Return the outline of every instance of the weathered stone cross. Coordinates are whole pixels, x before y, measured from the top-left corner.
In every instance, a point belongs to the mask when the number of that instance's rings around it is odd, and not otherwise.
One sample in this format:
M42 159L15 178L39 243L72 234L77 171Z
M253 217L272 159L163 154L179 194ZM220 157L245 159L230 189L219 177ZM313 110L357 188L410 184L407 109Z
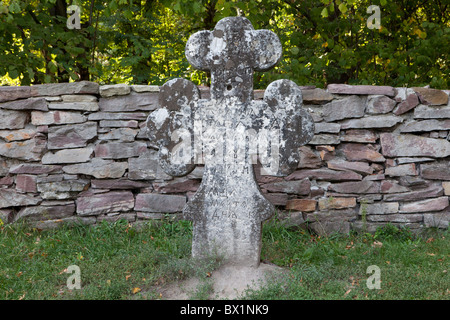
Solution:
M274 32L267 30L254 30L248 19L241 17L228 17L219 21L213 31L201 31L192 35L187 42L185 53L188 60L194 68L211 71L211 99L200 99L199 89L191 82L183 79L174 79L163 85L160 91L160 108L149 115L147 122L149 138L158 144L160 164L165 172L173 176L182 176L192 171L197 164L205 164L203 179L198 191L186 205L183 212L185 218L193 221L193 233L192 254L196 257L216 252L223 255L228 263L253 267L258 267L260 260L262 222L274 215L274 207L259 190L253 169L257 155L262 166L262 174L281 176L289 175L297 166L299 161L299 147L310 141L314 133L314 124L311 117L302 107L302 96L300 88L293 81L281 80L272 82L266 90L262 101L253 100L253 72L268 70L280 61L282 50L281 44Z

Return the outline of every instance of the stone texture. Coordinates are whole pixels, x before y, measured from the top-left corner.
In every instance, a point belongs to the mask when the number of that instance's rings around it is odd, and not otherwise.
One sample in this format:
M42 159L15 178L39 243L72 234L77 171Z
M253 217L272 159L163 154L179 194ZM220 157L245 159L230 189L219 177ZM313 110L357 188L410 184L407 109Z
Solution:
M112 191L109 192L82 197L77 198L76 203L76 210L77 214L81 216L92 215L97 215L109 213L114 212L124 212L132 210L134 207L134 199L133 195L131 191Z
M393 113L396 115L400 115L405 113L411 110L417 106L419 105L419 101L418 96L414 93L416 92L409 92L403 101L400 102L394 110Z
M0 109L19 110L33 110L48 111L47 102L44 98L30 98L26 99L18 100L1 103L0 104Z
M375 203L365 204L361 204L360 208L359 215L374 215L391 214L398 213L399 211L399 203L397 202L377 202Z
M116 84L114 85L104 85L99 87L99 92L101 97L109 97L116 96L127 95L130 93L131 89L127 84Z
M339 100L335 100L323 106L323 117L326 122L330 122L350 118L356 118L364 116L365 108L365 100L357 96L352 96Z
M18 159L28 161L37 161L41 160L42 156L46 149L46 140L41 136L37 136L34 138L29 140L21 141L17 141L6 143L0 142L0 155L5 157Z
M449 227L450 215L450 211L442 211L444 212L427 213L423 215L424 223L426 227L432 227L444 229L448 229Z
M1 110L0 125L0 129L23 129L28 121L29 117L27 113L23 111L7 110Z
M356 207L356 198L343 198L331 197L329 198L320 198L318 204L319 204L319 208L320 210L341 209L351 208Z
M340 141L339 136L335 135L325 134L320 134L318 135L314 135L314 136L308 144L311 145L336 145L340 143Z
M99 110L99 106L97 102L96 101L94 102L53 102L48 104L48 109L55 110L75 110L91 112L97 111Z
M413 201L417 200L430 198L439 197L443 195L443 187L439 182L438 184L431 184L425 188L397 194L388 194L384 195L384 201Z
M380 115L376 116L368 116L363 118L357 119L353 119L347 120L341 123L341 129L361 129L384 128L390 128L403 121L403 118L393 115Z
M101 111L115 112L134 111L151 111L157 109L158 105L158 93L149 92L143 93L138 93L132 92L128 95L124 96L117 96L106 98L99 98L99 106Z
M48 111L50 112L33 111L31 114L31 124L38 126L43 125L64 124L81 123L86 121L87 117L77 112L63 111Z
M423 220L423 214L389 214L387 215L370 215L367 217L367 221L374 222L380 222L399 223L413 223L422 222Z
M24 207L16 214L14 218L14 222L24 218L28 221L34 221L47 220L60 219L72 216L75 214L75 205L73 201L68 202L64 202L59 205L44 205Z
M415 164L411 163L412 164L405 164L391 167L387 167L385 170L385 175L388 176L394 176L398 177L405 176L409 176L407 175L413 176L418 175Z
M133 142L138 134L138 130L137 129L125 128L113 128L107 133L103 134L99 134L98 137L99 140L117 140L123 142Z
M381 193L387 194L394 193L401 193L410 191L409 188L406 187L401 185L394 180L382 180L381 183L380 189Z
M147 118L148 114L144 112L96 112L88 115L88 120L144 120Z
M37 132L36 128L32 126L27 126L23 129L15 130L0 130L0 138L7 142L18 141L28 140L34 137L34 136Z
M434 163L430 163L422 164L421 167L421 175L424 179L437 180L450 180L450 168L449 164L446 160L445 162Z
M399 135L391 133L381 133L380 138L381 146L383 155L389 157L412 157L416 156L421 157L429 157L440 158L450 156L450 142L444 139L436 139L407 134L403 135Z
M39 204L42 200L42 198L33 196L26 194L22 194L12 189L1 189L0 196L0 208L27 206Z
M129 167L128 174L129 179L136 180L170 180L173 178L165 173L159 164L158 159L157 152L153 150L148 150L143 153L137 158L129 158L128 163Z
M260 187L270 192L279 192L291 194L304 195L309 195L311 184L308 178L301 180L284 181L269 183L261 185Z
M58 96L62 95L85 94L90 94L97 95L99 92L99 84L97 83L86 81L76 81L78 82L64 83L46 84L36 85L31 87L37 91L37 95L42 96Z
M61 97L61 101L70 103L71 102L98 102L98 100L96 96L92 95L83 95L79 94L77 95L62 95Z
M341 149L345 156L347 160L352 161L360 161L381 162L385 162L385 159L382 154L377 151L377 148L371 145L353 143L341 144Z
M196 192L198 189L200 185L200 181L198 180L186 180L184 181L164 183L153 183L153 187L155 192L164 194L165 193L179 193Z
M372 95L377 95L396 96L395 88L388 86L381 86L359 85L335 84L330 84L327 86L327 90L329 93L342 94L349 94Z
M341 136L340 139L343 142L349 142L368 143L374 143L376 142L378 138L377 134L369 130L361 129L349 129L351 130L346 130L345 135Z
M320 123L315 123L315 134L324 133L339 133L340 131L340 124L336 123L332 123L318 122Z
M409 187L417 189L418 188L423 188L428 186L428 181L423 179L419 176L403 176L398 179L400 184L403 186Z
M432 199L423 200L409 203L401 203L399 213L415 213L422 212L439 211L444 209L449 206L449 201L447 196L443 196L445 197L440 197Z
M321 211L322 212L307 213L305 219L308 222L318 222L318 224L325 224L328 222L333 223L337 223L334 225L338 226L342 224L346 225L345 228L348 228L347 222L355 220L357 217L357 211L353 208L349 208L345 209L341 209L337 210L332 209Z
M135 211L153 212L158 213L168 213L181 212L186 204L186 196L172 195L150 194L140 193L136 197Z
M47 165L28 163L24 163L17 165L13 166L9 169L9 173L14 174L43 174L56 173L61 171L62 167L63 166L57 165Z
M306 146L302 146L301 148L300 146L300 160L298 166L298 168L317 168L321 167L322 163L321 159L316 155L310 147Z
M101 127L110 128L120 128L124 127L129 128L138 128L138 121L134 120L127 120L129 121L121 120L102 120L99 122L99 126Z
M292 210L304 212L313 212L315 211L317 206L317 202L316 200L306 199L291 199L293 200L288 200L286 206L286 210Z
M16 185L16 190L20 192L27 193L37 193L36 176L34 175L25 175L21 174L16 176L16 181L15 179Z
M336 160L332 160L327 162L327 165L329 169L340 170L348 170L353 171L360 174L372 174L374 170L370 167L368 163L364 162L352 161Z
M86 123L70 125L56 126L52 126L48 128L48 141L47 148L50 150L57 149L74 148L85 147L90 140L94 139L97 135L97 123L93 122L86 122Z
M426 162L430 162L435 161L435 159L426 157L401 157L396 159L398 164L415 163Z
M446 130L450 130L450 120L425 120L421 121L412 121L405 124L401 126L400 131L400 132L405 133L426 132L433 131Z
M125 159L133 157L138 157L147 150L147 145L142 142L134 142L130 143L120 142L109 142L104 144L97 144L95 147L95 156L100 158L109 159Z
M357 193L355 194L364 193L380 193L380 183L373 181L364 180L362 181L355 181L330 184L328 188L329 191L333 191L339 193Z
M136 189L145 188L149 187L149 183L145 182L143 182L135 181L123 178L124 179L105 179L97 180L95 179L91 180L91 186L92 188L101 189Z
M441 90L434 89L428 88L413 87L412 89L416 92L418 96L421 103L427 105L445 105L448 103L449 99L447 94Z
M49 152L45 154L42 158L42 164L54 164L77 163L81 163L89 161L94 151L92 147L87 147L85 148L67 149L56 151L55 153Z
M450 195L450 182L448 181L443 181L442 184L442 186L444 190L444 195L448 195L446 196Z
M333 95L332 95L325 90L319 88L316 88L312 89L302 89L302 94L304 103L319 104L323 104L329 102L333 99Z
M362 180L362 176L354 172L350 171L343 171L341 170L339 171L323 168L319 169L315 169L309 170L308 169L296 171L290 175L285 178L289 181L292 180L301 180L307 178L319 180L334 181L357 180Z
M286 205L288 201L288 195L284 193L265 193L264 196L272 205L279 206L286 206Z
M414 118L419 119L441 119L450 118L450 109L448 106L438 107L431 107L424 105L418 105L414 110Z
M12 177L2 177L4 178L0 178L0 186L6 186L4 185L8 186L12 185L14 182L14 178Z
M118 162L111 160L106 160L99 158L92 158L89 162L77 164L69 165L65 166L62 168L65 173L74 174L81 174L93 176L98 179L107 178L119 178L123 176L125 172L128 167L128 162Z
M159 86L155 85L131 85L131 89L135 92L139 93L146 92L159 92L160 90Z
M396 101L383 95L377 95L373 96L369 96L368 100L368 104L366 109L366 113L371 114L383 114L390 113L393 109L397 103L396 102Z
M0 86L0 102L10 101L20 99L24 99L35 96L39 93L37 91L34 87L26 86L22 86L14 87L16 86L6 87Z
M56 199L60 200L65 199L71 199L77 196L79 192L83 191L87 189L89 185L89 180L84 180L81 179L77 180L70 180L62 181L37 183L37 189L43 199Z

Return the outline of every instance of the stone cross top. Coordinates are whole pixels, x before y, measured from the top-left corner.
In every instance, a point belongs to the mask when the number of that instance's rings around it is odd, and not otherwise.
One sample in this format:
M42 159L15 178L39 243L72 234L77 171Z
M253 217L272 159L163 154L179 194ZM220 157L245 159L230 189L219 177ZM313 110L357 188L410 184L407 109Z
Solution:
M158 144L160 164L166 173L175 176L187 175L198 164L205 164L203 179L199 189L186 205L183 211L184 218L193 221L193 232L192 255L197 257L216 252L223 255L228 263L253 267L258 267L260 260L262 222L274 215L274 207L260 192L252 166L259 160L262 166L261 173L279 176L289 175L297 167L299 160L299 147L312 139L314 131L314 124L311 117L302 107L302 92L294 82L287 80L273 81L266 90L263 101L253 100L253 72L268 70L280 61L282 50L281 44L274 32L267 30L254 30L249 20L243 17L228 17L219 21L213 31L201 31L192 35L187 42L185 53L188 60L194 68L211 71L211 99L201 99L198 88L191 82L183 79L174 79L164 84L160 91L160 108L149 115L147 122L149 138Z

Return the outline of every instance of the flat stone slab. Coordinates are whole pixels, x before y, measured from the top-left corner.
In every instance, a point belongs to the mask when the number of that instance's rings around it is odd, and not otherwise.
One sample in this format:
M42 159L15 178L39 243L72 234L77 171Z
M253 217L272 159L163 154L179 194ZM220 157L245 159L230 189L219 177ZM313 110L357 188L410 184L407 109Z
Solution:
M430 138L408 134L401 135L390 133L381 133L380 138L381 146L383 155L389 157L427 157L442 158L450 155L450 142L445 139L438 139Z
M246 290L257 290L264 286L270 280L282 279L287 270L272 264L261 263L258 268L228 265L223 266L216 270L211 272L211 275L206 282L211 284L213 291L209 296L209 299L217 300L228 299L239 299L245 294ZM156 292L161 294L160 297L164 300L186 300L192 298L196 291L203 282L198 278L192 278L183 281L172 283L163 287L153 288Z
M396 92L394 88L390 86L381 86L359 85L335 84L330 84L327 86L327 90L329 93L340 94L349 94L372 95L378 95L395 96Z
M134 197L131 191L110 191L112 192L101 193L83 197L78 197L76 201L76 210L77 214L81 216L96 215L104 214L114 212L118 212L129 211L133 209L134 205Z
M25 126L29 117L27 113L28 112L13 110L3 110L1 111L2 115L0 118L0 129L23 129Z
M47 102L44 98L27 98L29 99L24 99L18 100L2 103L0 103L0 109L21 110L33 110L48 111Z
M85 94L91 94L95 95L99 93L99 84L94 82L84 81L80 81L76 82L66 83L44 84L32 86L32 90L36 90L38 96L58 96L62 95Z

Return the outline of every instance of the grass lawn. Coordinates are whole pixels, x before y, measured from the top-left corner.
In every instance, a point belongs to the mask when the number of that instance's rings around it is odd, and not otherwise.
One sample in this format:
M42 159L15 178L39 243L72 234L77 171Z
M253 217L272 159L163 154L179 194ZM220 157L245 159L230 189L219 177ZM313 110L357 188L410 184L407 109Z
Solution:
M113 223L103 223L97 226L86 226L64 227L54 230L40 231L21 225L5 225L0 227L0 300L19 299L159 299L157 291L151 290L154 286L196 275L208 276L220 263L220 259L213 257L200 262L190 258L192 224L185 221L166 221L162 223L133 226L124 221ZM376 234L334 235L326 237L314 236L303 230L286 228L276 220L264 224L262 259L290 269L283 280L269 282L268 286L258 291L249 291L242 299L421 299L450 300L449 262L450 258L450 231L430 230L427 235L415 236L407 230L399 230L393 227L381 229ZM73 275L67 271L71 265L79 266L82 289L68 289L67 282ZM369 289L366 283L377 284L373 280L378 274L380 289ZM379 272L368 272L368 266L375 266Z

